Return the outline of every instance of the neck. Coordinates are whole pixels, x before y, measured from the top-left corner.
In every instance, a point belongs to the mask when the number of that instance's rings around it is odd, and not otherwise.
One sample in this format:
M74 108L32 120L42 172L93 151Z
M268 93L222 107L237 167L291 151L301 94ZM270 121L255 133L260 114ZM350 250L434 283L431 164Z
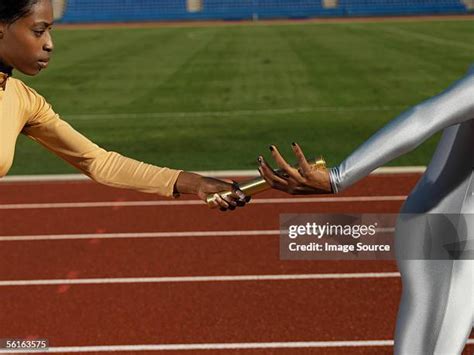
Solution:
M12 75L12 72L13 68L4 64L3 63L0 59L0 72L2 72L10 76Z

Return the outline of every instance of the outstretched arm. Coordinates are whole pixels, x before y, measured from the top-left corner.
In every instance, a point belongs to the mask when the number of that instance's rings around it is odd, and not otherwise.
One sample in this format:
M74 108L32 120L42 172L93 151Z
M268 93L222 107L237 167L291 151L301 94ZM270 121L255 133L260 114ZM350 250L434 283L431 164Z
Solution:
M118 188L127 188L168 197L182 193L194 194L203 200L211 193L215 193L233 188L232 184L216 179L204 177L200 175L148 164L125 157L115 152L107 151L90 141L58 116L44 98L28 87L24 86L27 105L30 110L22 132L41 144L97 182ZM245 195L234 188L234 192L230 197L216 199L216 207L223 209L230 209L245 204Z
M398 157L413 150L430 137L445 128L474 118L474 73L470 73L440 94L420 104L405 112L390 122L371 137L348 157L338 166L329 170L334 193L341 191L367 175L373 170Z
M445 128L474 118L474 71L472 70L466 76L456 82L443 92L403 113L381 129L360 146L338 166L332 168L325 174L318 173L306 176L304 188L313 188L313 193L322 193L317 188L329 177L332 192L337 193L352 185L375 169L396 158L414 149L437 132ZM275 175L270 172L264 160L260 169L263 176L269 181L276 181ZM282 169L281 157L277 151L273 155L278 164Z

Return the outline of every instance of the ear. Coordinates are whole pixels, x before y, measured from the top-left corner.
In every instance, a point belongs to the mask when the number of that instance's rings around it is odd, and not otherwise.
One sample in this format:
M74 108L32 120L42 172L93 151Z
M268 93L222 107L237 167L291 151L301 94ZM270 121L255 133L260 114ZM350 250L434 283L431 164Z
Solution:
M0 23L0 39L3 39L5 30L5 25L4 23Z

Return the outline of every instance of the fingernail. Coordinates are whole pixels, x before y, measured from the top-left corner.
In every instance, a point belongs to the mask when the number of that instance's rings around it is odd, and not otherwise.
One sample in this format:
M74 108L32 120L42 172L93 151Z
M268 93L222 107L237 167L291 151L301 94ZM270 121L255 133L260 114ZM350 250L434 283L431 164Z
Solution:
M290 143L293 145L291 146L296 146L296 143L294 142Z
M270 151L273 151L274 150L273 146L269 146Z
M262 163L262 158L260 157L258 157L257 161L260 163Z

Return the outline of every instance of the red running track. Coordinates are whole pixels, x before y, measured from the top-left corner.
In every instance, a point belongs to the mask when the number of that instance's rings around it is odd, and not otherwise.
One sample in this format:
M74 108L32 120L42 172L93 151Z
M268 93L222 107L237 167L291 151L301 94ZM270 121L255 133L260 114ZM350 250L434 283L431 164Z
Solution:
M238 354L390 354L391 346L345 346L343 341L392 340L400 289L399 277L226 281L214 279L200 282L181 278L207 276L298 275L356 273L392 273L397 271L395 261L283 261L279 259L278 235L257 232L278 230L280 213L298 213L397 212L404 201L291 203L254 203L241 210L230 213L211 211L202 205L177 205L90 207L33 208L24 204L89 203L100 201L163 201L154 196L104 187L90 182L7 183L0 184L0 281L31 280L146 278L177 277L171 281L94 284L0 285L0 338L47 338L53 348L86 346L249 343L300 342L333 342L333 347L273 348L238 350L177 350L173 353ZM371 176L338 197L371 196L405 196L420 176L415 174ZM229 235L142 237L142 233L198 232L226 231ZM42 235L87 235L85 239L40 240ZM289 197L273 191L260 195L257 200ZM115 233L131 233L126 238L104 237ZM238 235L239 231L256 231L254 235ZM468 344L464 353L472 353L473 347ZM1 240L5 237L20 237L13 241ZM137 349L117 353L139 353ZM157 350L146 353L163 353Z

